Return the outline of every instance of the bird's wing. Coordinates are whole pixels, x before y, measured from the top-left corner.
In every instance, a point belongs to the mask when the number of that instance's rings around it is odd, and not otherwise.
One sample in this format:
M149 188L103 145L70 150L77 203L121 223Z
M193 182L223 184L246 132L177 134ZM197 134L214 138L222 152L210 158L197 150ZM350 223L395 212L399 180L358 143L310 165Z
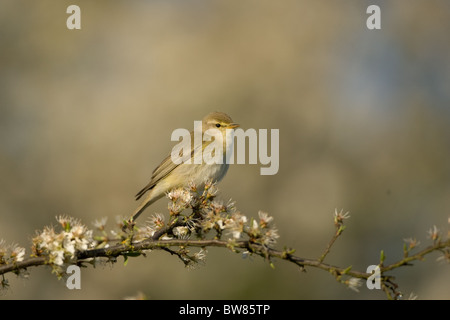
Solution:
M160 181L166 177L176 168L181 164L187 161L190 157L192 162L194 155L196 149L191 148L191 154L189 155L183 156L183 149L180 150L179 155L182 160L181 163L177 164L174 163L171 158L171 153L162 161L158 167L156 167L152 173L152 177L150 182L140 191L136 195L136 200L140 199L147 191L152 189ZM193 142L191 138L192 144ZM192 138L192 132L191 135Z
M152 177L150 182L141 190L136 194L136 200L140 199L147 191L152 189L157 183L171 173L178 165L174 163L171 159L170 155L164 159L158 167L156 167L152 174Z

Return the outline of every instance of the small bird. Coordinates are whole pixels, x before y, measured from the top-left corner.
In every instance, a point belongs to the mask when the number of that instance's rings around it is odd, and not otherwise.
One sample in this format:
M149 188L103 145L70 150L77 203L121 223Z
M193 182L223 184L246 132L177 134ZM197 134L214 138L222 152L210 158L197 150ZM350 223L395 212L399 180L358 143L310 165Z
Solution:
M131 222L136 220L139 216L146 208L172 190L181 187L188 186L191 182L200 188L208 180L215 182L219 182L226 175L229 165L227 159L231 154L233 149L233 130L226 130L239 127L239 124L233 123L232 119L226 114L222 112L212 112L203 118L201 127L202 141L201 149L194 146L194 136L195 130L190 132L191 144L190 163L183 162L178 164L174 163L170 154L165 158L158 167L154 169L150 182L140 191L135 195L137 201L148 191L148 195L135 211L131 219ZM205 148L217 138L219 144L222 143L223 149L223 161L220 163L214 163L202 161L199 163L193 159L199 152L203 152ZM209 135L208 129L218 129L221 134L217 135ZM181 150L179 156L185 160L189 159L189 155L183 155Z

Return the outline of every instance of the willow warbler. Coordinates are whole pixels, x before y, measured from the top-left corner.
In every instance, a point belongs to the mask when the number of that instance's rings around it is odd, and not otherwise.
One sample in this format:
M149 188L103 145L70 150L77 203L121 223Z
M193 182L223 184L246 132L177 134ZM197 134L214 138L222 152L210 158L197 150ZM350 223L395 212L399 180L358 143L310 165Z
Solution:
M184 154L181 149L179 156L184 159L181 163L174 162L171 155L167 156L158 167L154 169L150 182L140 191L136 194L136 200L140 199L144 194L148 192L147 196L135 211L130 221L135 221L144 210L153 203L162 197L168 192L176 188L187 186L192 182L200 189L208 179L216 182L220 181L226 174L229 166L227 160L233 149L233 130L226 129L233 129L239 126L226 114L222 112L213 112L202 118L201 129L197 128L190 132L190 154ZM221 161L211 162L204 161L201 153L199 158L199 152L202 152L215 140L222 148L222 157ZM194 140L200 133L202 138L201 145L195 146ZM210 132L218 133L211 136ZM196 160L202 159L200 163Z

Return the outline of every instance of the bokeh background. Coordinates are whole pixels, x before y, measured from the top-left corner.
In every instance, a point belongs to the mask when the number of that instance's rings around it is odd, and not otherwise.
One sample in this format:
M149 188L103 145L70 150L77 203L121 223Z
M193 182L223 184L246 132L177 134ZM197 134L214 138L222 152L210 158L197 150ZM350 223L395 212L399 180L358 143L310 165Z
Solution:
M169 137L174 128L193 128L193 122L213 110L225 111L244 128L280 129L280 170L275 176L260 176L260 165L233 165L220 187L222 200L235 199L237 208L251 218L261 209L273 215L280 234L278 247L294 247L299 257L318 258L334 232L333 215L335 208L351 212L346 229L325 262L361 270L379 262L380 249L386 251L386 264L402 257L403 238L416 237L423 247L428 246L427 232L434 224L446 235L450 208L450 2L445 0L375 1L251 1L62 1L0 0L0 239L29 248L34 232L56 222L54 216L64 214L76 217L91 227L94 220L107 216L112 227L116 216L126 216L135 209L134 194L147 184L152 172L173 145ZM309 268L305 274L287 262L276 261L274 270L258 256L247 260L227 250L211 248L205 265L190 271L176 258L161 252L110 266L82 269L82 290L69 291L47 268L30 268L29 280L8 276L12 288L0 297L6 299L120 299L141 292L151 299L377 299L386 297L382 292L361 287L360 294L349 290L324 271ZM392 272L406 297L412 292L421 299L450 299L450 275L448 264L437 262L438 254L432 254L423 262ZM366 29L366 9L371 3L381 6L381 30ZM67 7L71 4L80 5L82 30L66 29ZM161 200L144 213L166 212L167 201Z

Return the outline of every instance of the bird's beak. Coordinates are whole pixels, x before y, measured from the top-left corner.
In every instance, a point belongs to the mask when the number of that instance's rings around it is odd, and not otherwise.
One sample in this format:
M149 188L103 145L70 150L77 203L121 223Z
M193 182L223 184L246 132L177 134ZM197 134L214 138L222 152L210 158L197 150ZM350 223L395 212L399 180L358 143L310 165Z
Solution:
M236 123L232 123L230 124L226 127L233 129L239 127L240 127L240 125Z

